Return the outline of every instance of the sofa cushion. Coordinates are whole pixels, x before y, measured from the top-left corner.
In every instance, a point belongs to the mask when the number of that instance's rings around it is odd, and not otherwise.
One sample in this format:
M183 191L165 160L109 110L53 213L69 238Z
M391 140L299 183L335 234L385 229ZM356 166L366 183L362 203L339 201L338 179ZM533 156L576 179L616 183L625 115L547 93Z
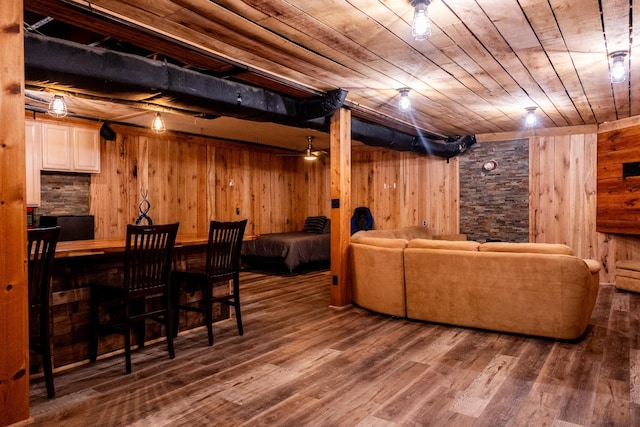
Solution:
M467 238L466 234L462 234L458 233L456 234L452 234L434 235L432 238L436 240L442 240L459 241L463 241L467 240Z
M408 242L408 248L440 249L449 250L454 250L477 251L480 244L474 241L455 241L441 240L419 239L414 239Z
M616 262L616 269L620 269L640 272L640 262L636 261L628 260L620 260Z
M565 245L561 244L537 243L522 243L500 242L488 242L480 245L479 250L481 252L503 252L526 253L552 254L573 255L573 252L571 248Z
M404 239L385 238L379 237L361 237L351 243L355 243L372 246L390 248L406 248L408 241Z
M351 241L354 242L360 241L359 240L364 237L371 238L371 237L392 239L396 238L395 233L391 230L362 230L355 233L351 236Z

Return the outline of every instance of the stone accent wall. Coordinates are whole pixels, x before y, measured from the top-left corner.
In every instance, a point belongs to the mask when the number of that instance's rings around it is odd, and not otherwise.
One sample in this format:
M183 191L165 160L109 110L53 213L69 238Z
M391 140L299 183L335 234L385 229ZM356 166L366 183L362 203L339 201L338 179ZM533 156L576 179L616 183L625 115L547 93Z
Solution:
M36 224L39 224L39 217L43 215L84 215L89 214L90 196L90 174L47 172L43 171L41 174L41 204L36 210L34 219Z
M460 157L460 232L467 235L468 239L483 242L490 240L497 240L511 242L529 242L529 153L528 140L519 140L483 143L476 144ZM488 171L483 169L484 163L494 160L497 164L496 170Z

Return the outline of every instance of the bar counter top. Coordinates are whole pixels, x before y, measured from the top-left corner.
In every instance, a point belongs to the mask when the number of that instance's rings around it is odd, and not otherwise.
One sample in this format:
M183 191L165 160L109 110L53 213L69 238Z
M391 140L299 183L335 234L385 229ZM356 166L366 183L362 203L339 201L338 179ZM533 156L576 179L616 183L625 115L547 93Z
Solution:
M125 251L125 238L114 238L112 239L78 240L74 241L62 241L57 243L55 258L77 257L81 256L98 255L112 253L120 253ZM178 235L176 238L175 247L206 245L208 242L208 236L188 235Z

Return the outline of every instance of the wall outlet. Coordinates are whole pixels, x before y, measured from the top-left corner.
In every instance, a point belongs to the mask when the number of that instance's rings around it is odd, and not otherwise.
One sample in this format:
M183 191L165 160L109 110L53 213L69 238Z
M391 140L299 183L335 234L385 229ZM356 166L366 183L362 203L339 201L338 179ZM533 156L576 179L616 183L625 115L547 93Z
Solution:
M426 227L428 226L428 222L427 220L423 220L422 223L423 226Z

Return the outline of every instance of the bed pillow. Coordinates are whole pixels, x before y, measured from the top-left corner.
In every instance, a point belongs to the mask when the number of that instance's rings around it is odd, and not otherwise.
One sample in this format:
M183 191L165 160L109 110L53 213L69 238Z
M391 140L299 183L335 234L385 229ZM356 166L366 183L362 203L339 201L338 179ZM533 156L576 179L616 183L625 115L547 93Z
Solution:
M302 231L304 232L317 233L319 234L323 232L326 221L327 221L327 217L323 216L309 216L305 221Z
M326 234L331 232L330 224L330 220L331 219L327 218L324 225L322 234Z

